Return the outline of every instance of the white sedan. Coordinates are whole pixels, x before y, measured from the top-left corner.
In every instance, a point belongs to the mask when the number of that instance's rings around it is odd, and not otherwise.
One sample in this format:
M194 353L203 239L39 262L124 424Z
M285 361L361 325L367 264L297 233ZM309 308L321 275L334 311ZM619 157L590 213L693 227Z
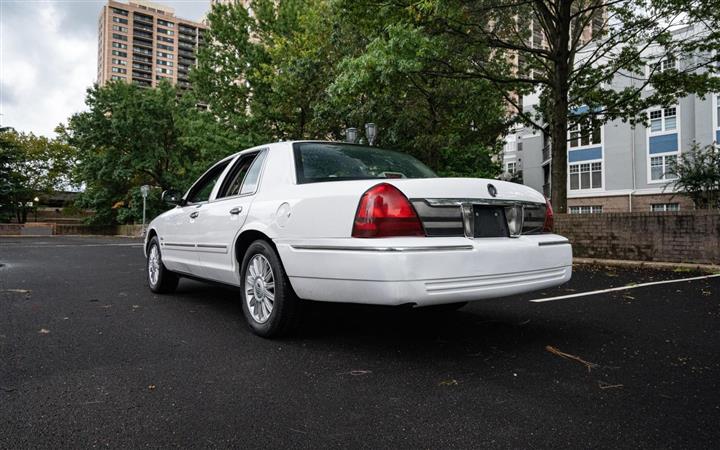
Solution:
M245 150L221 160L198 179L183 197L177 190L163 193L164 200L176 206L150 222L145 242L148 282L153 293L173 292L180 277L200 278L239 287L246 320L256 334L267 337L287 333L297 322L302 300L392 305L459 307L470 301L516 294L560 285L571 278L572 248L567 239L552 233L553 212L543 195L526 186L497 180L437 177L430 169L409 155L372 147L334 142L303 141L274 143Z

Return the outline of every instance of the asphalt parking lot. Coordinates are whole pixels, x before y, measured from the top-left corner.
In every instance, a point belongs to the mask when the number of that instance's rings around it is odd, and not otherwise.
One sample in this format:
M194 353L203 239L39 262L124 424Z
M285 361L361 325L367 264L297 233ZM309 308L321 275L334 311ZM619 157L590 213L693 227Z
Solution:
M633 284L706 275L697 272L578 266L570 283L557 289L475 303L456 312L438 315L389 308L312 304L297 336L273 342L253 336L245 325L236 291L183 279L174 296L155 296L146 287L142 252L137 240L114 238L42 238L0 238L0 448L53 447L324 447L407 448L533 447L718 448L720 428L720 278L708 278L538 303L528 301Z

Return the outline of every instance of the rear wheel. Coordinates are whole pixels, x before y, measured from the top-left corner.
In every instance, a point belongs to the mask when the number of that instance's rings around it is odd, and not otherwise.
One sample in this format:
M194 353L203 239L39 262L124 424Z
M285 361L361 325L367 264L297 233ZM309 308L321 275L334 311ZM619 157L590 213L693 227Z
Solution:
M298 325L300 310L300 301L293 291L279 258L274 249L266 240L256 240L249 247L244 256L241 268L241 294L243 310L247 321L252 331L256 334L263 337L277 337L290 333Z
M152 292L159 293L172 293L176 288L179 281L179 276L166 268L163 263L158 240L155 235L150 241L147 253L147 273L149 286Z

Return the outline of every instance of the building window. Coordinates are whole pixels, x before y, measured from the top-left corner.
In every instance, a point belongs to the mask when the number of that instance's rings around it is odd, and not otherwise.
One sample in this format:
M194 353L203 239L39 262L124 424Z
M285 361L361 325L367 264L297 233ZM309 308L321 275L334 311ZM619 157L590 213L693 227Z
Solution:
M674 106L669 108L659 109L649 111L650 129L651 134L677 130L677 110Z
M679 205L679 203L661 203L659 204L651 204L651 211L654 212L661 212L678 211L680 210Z
M116 67L112 67L111 70L114 73L118 73L125 74L127 73L127 69L123 68Z
M126 32L128 32L128 28L123 26L117 25L113 25L112 29L115 31Z
M570 206L569 209L570 214L595 214L603 212L603 206L599 205L593 205L589 206Z
M127 53L125 52L118 51L116 50L112 50L112 55L122 57L127 57Z
M156 67L156 71L157 73L168 74L173 74L173 70L171 69L167 69L160 67Z
M675 179L677 177L671 173L670 173L673 166L677 161L677 155L672 155L654 156L650 158L651 180L654 181L658 181Z
M111 9L113 12L113 13L124 16L128 16L128 11L126 10L121 9L112 7Z
M157 28L157 32L172 36L175 33L171 30L163 29L161 28Z
M581 127L580 124L577 124L570 128L568 133L570 146L572 148L601 144L601 129L599 125L596 126L591 129L588 127Z
M158 43L157 46L158 49L160 49L168 51L174 51L174 47Z
M165 52L157 51L157 56L160 57L172 60L174 57L172 54L166 53Z
M586 163L575 163L569 165L570 190L597 189L602 188L602 162L588 162Z
M676 69L677 61L674 57L670 56L666 58L653 64L652 67L656 73L661 73L671 69Z
M173 67L173 62L169 61L159 60L157 60L157 64L161 65L170 66L168 67Z
M127 36L118 34L117 33L113 33L112 36L113 39L116 39L120 41L126 41L128 40Z
M124 60L113 58L112 61L113 64L122 65L127 65L127 61L125 60Z
M127 49L127 44L125 44L117 42L112 42L112 47L114 48Z
M514 174L516 171L516 162L508 162L506 168L506 172L510 174Z
M125 77L114 75L112 75L111 78L111 80L121 80L125 81L126 79Z
M122 17L117 17L113 16L112 19L112 21L118 23L127 25L128 23L128 19L120 18Z
M160 19L158 19L157 22L160 25L170 28L174 28L174 23Z
M162 36L158 36L157 38L160 42L161 41L169 43L174 43L174 39Z

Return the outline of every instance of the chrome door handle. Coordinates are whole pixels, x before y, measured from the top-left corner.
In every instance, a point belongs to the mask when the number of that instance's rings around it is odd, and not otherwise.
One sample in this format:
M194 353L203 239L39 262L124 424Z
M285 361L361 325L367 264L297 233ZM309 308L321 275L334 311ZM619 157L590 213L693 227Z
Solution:
M190 214L190 218L192 218L193 219L198 217L199 213L198 211L195 211Z
M242 211L242 206L238 207L236 207L231 209L229 212L232 215L236 215L241 213Z

